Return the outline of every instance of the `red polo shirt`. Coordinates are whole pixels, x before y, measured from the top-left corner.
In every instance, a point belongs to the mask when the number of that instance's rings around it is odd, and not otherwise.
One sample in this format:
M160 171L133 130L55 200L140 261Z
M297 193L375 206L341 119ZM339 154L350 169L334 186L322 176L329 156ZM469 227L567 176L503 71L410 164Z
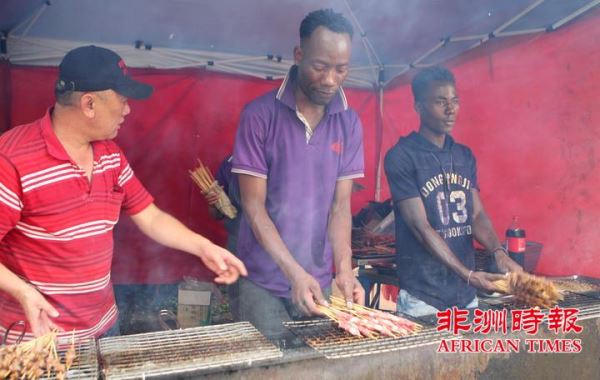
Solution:
M69 337L75 329L75 336L81 338L100 335L111 327L116 319L117 313L110 276L113 247L113 227L118 221L121 208L130 215L140 212L152 203L153 199L136 177L119 147L112 141L93 141L94 162L91 183L87 178L83 170L71 160L52 130L50 109L44 117L32 123L14 128L0 136L0 262L17 275L37 288L60 313L57 323ZM21 306L14 298L0 290L0 333L4 334L6 327L15 321L25 319ZM15 338L17 334L10 334L9 342Z

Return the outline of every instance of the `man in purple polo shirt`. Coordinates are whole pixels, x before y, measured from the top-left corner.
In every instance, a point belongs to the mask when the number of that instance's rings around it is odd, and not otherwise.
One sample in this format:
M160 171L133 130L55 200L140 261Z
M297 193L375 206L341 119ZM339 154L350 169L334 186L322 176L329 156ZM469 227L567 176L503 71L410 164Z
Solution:
M329 9L314 11L307 15L300 25L300 45L294 48L295 62L279 89L258 98L246 106L242 114L234 148L233 172L238 174L244 217L241 223L238 238L238 255L248 268L248 279L232 289L232 310L236 319L249 321L268 337L276 338L285 331L281 322L307 315L320 315L317 304L326 304L324 294L330 293L334 265L336 271L335 282L348 302L361 302L365 293L351 271L351 219L350 202L353 178L363 177L364 166L361 122L356 113L349 109L341 85L348 73L352 33L352 26L343 16Z

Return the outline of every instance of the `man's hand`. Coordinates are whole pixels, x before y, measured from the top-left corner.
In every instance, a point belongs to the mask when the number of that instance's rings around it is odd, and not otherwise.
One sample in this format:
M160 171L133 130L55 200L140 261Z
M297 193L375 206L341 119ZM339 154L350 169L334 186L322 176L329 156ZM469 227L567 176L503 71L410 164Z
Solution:
M205 266L215 273L217 276L214 281L221 284L231 284L235 282L240 275L245 276L247 275L247 271L243 263L231 253L225 249L210 242L208 246L201 251L200 256Z
M500 271L504 273L511 272L523 272L523 268L517 263L508 256L505 252L501 250L497 250L495 253L495 258L497 266Z
M313 315L324 315L318 309L317 304L322 305L326 305L328 304L324 297L320 286L314 277L303 271L303 273L299 274L293 278L291 282L292 288L292 301L294 304L303 314L308 316Z
M504 274L496 274L477 271L472 272L468 281L471 286L481 289L485 290L492 293L502 291L493 282L504 278Z
M352 272L337 273L335 280L337 286L341 292L345 300L349 307L350 307L352 303L357 303L361 305L364 305L365 294L364 290Z
M56 329L62 331L51 319L59 316L58 311L51 305L46 300L34 287L28 285L18 296L17 298L23 309L31 330L35 337L38 337L49 333L52 329Z
M219 195L216 191L212 190L202 194L204 195L204 196L210 206L215 206L217 203L219 199Z

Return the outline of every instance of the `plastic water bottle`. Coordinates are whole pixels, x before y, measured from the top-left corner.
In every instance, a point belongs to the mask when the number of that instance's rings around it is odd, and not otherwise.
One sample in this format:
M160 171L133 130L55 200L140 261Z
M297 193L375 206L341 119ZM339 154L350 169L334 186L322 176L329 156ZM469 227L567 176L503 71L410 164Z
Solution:
M510 257L520 265L524 268L524 256L526 249L526 234L525 230L519 227L519 221L517 216L513 216L512 222L506 232L506 237L507 249Z

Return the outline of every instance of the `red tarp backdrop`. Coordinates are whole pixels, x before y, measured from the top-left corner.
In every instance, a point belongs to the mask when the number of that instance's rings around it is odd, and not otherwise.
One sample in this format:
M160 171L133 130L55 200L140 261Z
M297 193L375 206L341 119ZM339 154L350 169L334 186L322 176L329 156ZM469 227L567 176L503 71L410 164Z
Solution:
M472 148L478 160L479 181L483 202L500 236L504 235L513 215L518 215L529 239L545 244L536 270L550 274L581 274L600 278L600 266L597 258L600 251L600 237L597 224L600 219L600 193L596 190L600 184L599 156L600 152L600 42L600 12L594 11L578 22L553 32L509 40L499 39L483 49L477 49L448 65L456 75L461 108L453 136ZM397 140L397 136L405 134L417 127L418 120L413 108L409 84L399 83L397 87L387 92L385 97L384 152ZM387 184L382 187L389 197Z
M273 82L210 72L200 69L179 70L131 70L136 78L153 85L156 89L151 98L143 101L130 100L131 112L120 131L117 141L124 151L137 175L156 199L157 205L175 216L185 224L220 244L225 242L225 233L221 225L209 216L206 202L188 175L188 170L194 167L198 158L215 172L221 162L232 150L240 111L246 103L278 86L280 82ZM113 280L118 283L163 283L176 282L185 275L203 277L209 275L198 259L185 254L167 249L151 241L139 232L127 216L123 215L115 230L115 258L113 264ZM10 78L13 83L10 112L12 119L11 125L17 125L31 121L40 116L54 102L52 89L57 73L56 68L39 68L11 66ZM355 194L352 208L355 212L372 198L375 174L374 125L375 93L361 90L347 90L348 101L359 112L364 125L367 178L360 181L367 189Z
M600 236L596 232L596 223L600 218L600 193L594 190L600 182L600 172L597 167L600 148L600 110L596 104L600 94L600 13L596 10L577 22L552 33L495 41L448 64L456 74L462 110L453 136L470 146L478 158L479 178L484 205L501 236L514 215L519 215L530 239L545 244L538 270L550 274L579 274L600 277L600 267L595 262ZM189 226L219 243L224 243L224 232L220 224L209 217L206 204L186 173L199 158L214 171L231 150L240 110L248 101L276 87L279 83L196 70L132 70L134 76L155 86L155 94L147 101L131 101L132 110L117 140L125 151L136 173L156 198L157 205L173 214ZM127 217L123 217L115 231L114 280L119 283L163 283L177 281L184 275L207 276L198 261L184 254L167 250L149 241L134 229ZM0 129L27 122L41 116L46 108L53 103L52 87L56 74L55 68L9 66L0 62ZM353 196L353 212L374 198L377 152L376 116L378 109L375 91L347 90L349 102L360 114L364 127L366 167L366 178L359 182L367 188ZM385 93L382 146L384 154L400 136L417 128L418 119L412 107L408 78L400 80ZM382 199L390 195L384 177Z

